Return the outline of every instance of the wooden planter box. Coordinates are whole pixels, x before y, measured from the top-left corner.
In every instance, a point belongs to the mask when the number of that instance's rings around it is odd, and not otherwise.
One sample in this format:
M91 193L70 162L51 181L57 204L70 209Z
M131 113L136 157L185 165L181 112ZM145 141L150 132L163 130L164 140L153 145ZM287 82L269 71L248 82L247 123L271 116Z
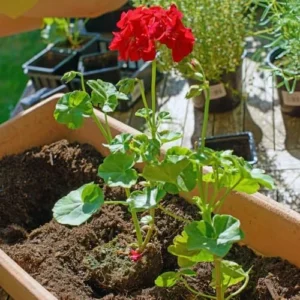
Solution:
M299 214L260 194L248 195L234 192L228 198L221 212L229 214L240 219L246 238L243 242L258 253L267 256L278 256L300 267L300 214ZM56 95L50 98L0 126L0 158L7 155L18 153L35 146L40 146L54 142L61 139L91 144L104 155L108 155L108 149L102 146L104 140L101 136L95 123L90 119L86 119L84 126L80 129L72 131L57 123L52 116L56 102L61 95ZM52 300L57 299L44 288L0 249L0 286L16 300L31 300L35 299L44 300ZM138 131L112 118L108 118L114 135L124 132L136 134ZM95 111L100 121L104 122L104 116L99 111ZM191 199L192 193L183 195L187 199Z

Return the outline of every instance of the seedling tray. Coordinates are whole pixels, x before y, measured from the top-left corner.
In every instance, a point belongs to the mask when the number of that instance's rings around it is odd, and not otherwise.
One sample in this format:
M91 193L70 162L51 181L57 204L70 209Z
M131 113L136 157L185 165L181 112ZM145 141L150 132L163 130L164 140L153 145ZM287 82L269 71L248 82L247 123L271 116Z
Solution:
M257 155L254 138L252 132L243 132L234 134L219 135L215 136L206 138L205 142L205 146L212 149L217 151L228 150L233 150L233 153L238 156L243 157L249 164L253 164L257 163Z

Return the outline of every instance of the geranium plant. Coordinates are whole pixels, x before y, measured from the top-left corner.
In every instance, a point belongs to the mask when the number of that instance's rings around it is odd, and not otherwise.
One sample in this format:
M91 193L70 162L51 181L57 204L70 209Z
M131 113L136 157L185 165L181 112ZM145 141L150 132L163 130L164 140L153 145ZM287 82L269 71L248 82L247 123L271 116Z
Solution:
M137 259L137 253L143 253L152 236L154 228L155 210L166 193L169 182L176 186L178 175L190 164L185 161L169 161L162 166L159 160L162 145L175 140L181 137L181 133L158 130L162 121L170 119L170 115L167 111L156 114L156 54L161 44L167 45L171 50L175 61L179 61L192 51L194 40L191 30L185 27L182 22L182 15L173 4L167 11L159 7L148 8L141 8L123 13L118 25L121 31L116 33L110 47L111 50L119 50L120 59L136 61L142 59L146 61L152 60L152 104L150 109L147 103L142 82L138 79L123 79L117 84L119 91L111 84L98 80L90 80L86 82L92 91L90 95L86 92L84 77L78 72L67 72L63 78L67 82L74 79L77 75L81 77L82 91L74 91L63 96L58 102L54 115L57 121L66 125L72 129L79 128L83 123L84 117L92 117L96 123L107 142L106 146L110 149L111 153L99 167L98 175L111 187L121 187L125 189L127 201L104 201L102 190L96 184L92 183L79 188L57 202L53 210L54 216L58 222L71 225L79 225L84 222L104 204L120 204L127 205L132 217L137 239L136 250L132 248L132 258ZM150 129L151 135L142 134L135 136L128 134L122 134L112 138L107 120L107 113L114 111L118 103L118 99L126 100L126 95L132 92L137 81L140 85L142 98L145 107L137 111L136 115L145 119ZM146 166L160 166L163 170L162 174L166 181L147 179L142 191L131 191L131 187L137 183L139 173L133 168L136 162L144 162ZM104 113L106 122L104 126L99 122L93 111L93 106L99 107ZM145 237L142 236L141 223L149 225L149 229ZM137 212L148 211L149 215L138 221ZM151 177L151 171L149 167L147 175ZM178 38L182 46L178 48ZM191 190L192 186L184 190Z
M123 79L117 84L118 90L112 84L97 80L86 81L92 92L87 94L83 75L77 72L68 72L63 79L69 81L77 76L81 77L82 91L76 91L65 95L58 101L54 115L57 121L75 130L81 126L85 117L92 117L106 140L105 146L110 149L110 153L99 167L98 174L108 186L125 188L126 200L111 201L104 198L102 189L94 183L89 183L72 192L58 201L53 208L54 218L62 224L79 225L86 221L104 205L126 205L131 214L136 236L136 242L130 245L129 257L135 262L143 256L152 237L155 227L155 209L160 209L171 216L183 222L187 223L182 234L174 239L174 244L169 247L170 252L178 257L179 270L175 272L167 272L157 278L156 284L163 287L170 287L180 280L192 293L213 299L223 300L228 287L244 281L243 287L225 299L229 299L241 291L247 283L249 276L238 264L223 260L233 244L243 238L239 220L229 215L221 215L219 211L230 191L240 191L250 193L256 192L261 185L272 188L272 180L259 169L253 169L244 160L233 155L231 151L216 152L205 147L206 128L208 123L209 95L209 83L199 62L195 61L186 64L186 69L192 77L198 80L199 84L192 87L187 96L190 97L203 91L206 96L206 102L201 144L193 150L176 146L168 149L162 159L161 148L164 144L182 137L180 133L160 129L161 121L171 118L168 112L157 112L155 81L157 53L162 46L169 48L174 61L179 62L193 50L194 38L191 31L182 24L182 13L172 4L168 10L157 7L142 7L123 13L118 25L120 31L116 33L109 49L119 51L120 60L152 60L152 95L151 108L147 103L142 82L137 79ZM135 136L123 133L113 138L107 120L107 114L116 108L118 100L126 100L126 95L132 92L137 81L140 85L144 107L136 112L137 116L144 118L149 128L150 135L142 133ZM161 202L166 193L176 194L192 191L196 186L200 194L192 200L199 209L199 220L190 222L165 209ZM187 278L195 274L192 268L197 262L214 262L215 268L212 274L212 285L216 290L216 296L202 294L191 287ZM97 106L103 111L105 118L104 124L100 123L93 111L93 106ZM140 190L131 190L138 181L139 175L143 180ZM139 174L134 168L137 162L143 162L143 167ZM141 229L141 224L147 224L148 230L144 235ZM139 220L139 212L143 212L144 216ZM210 166L210 171L205 171L205 166ZM208 192L211 187L214 193Z

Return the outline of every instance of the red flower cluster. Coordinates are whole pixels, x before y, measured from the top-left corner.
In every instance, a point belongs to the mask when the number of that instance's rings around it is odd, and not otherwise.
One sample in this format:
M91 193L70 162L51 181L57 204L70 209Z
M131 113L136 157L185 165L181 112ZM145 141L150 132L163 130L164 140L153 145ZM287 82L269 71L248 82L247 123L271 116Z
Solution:
M175 5L171 5L170 9L166 10L158 6L148 8L144 7L140 7L122 14L121 19L116 25L122 30L119 32L114 32L114 38L110 46L110 50L119 50L119 59L136 61L142 59L146 61L154 60L156 55L156 44L158 43L166 45L170 49L172 50L172 57L175 62L179 62L192 51L195 39L190 29L185 27L182 22L182 14Z

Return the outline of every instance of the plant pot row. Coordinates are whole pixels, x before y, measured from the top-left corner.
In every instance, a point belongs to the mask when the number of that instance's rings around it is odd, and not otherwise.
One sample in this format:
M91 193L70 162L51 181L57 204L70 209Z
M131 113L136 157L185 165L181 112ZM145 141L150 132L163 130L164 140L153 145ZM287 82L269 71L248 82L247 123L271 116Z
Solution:
M109 44L112 38L94 33L90 33L81 35L85 41L79 49L72 49L68 48L68 44L60 42L55 44L51 47L46 48L23 65L24 72L28 75L31 80L36 91L45 88L58 89L62 85L61 78L64 73L69 71L76 70L80 71L86 80L95 79L100 79L115 84L124 77L131 77L143 80L145 91L149 90L151 83L151 63L142 61L136 62L126 61L118 62L118 52L109 50ZM118 109L122 111L128 110L140 97L139 89L137 87L131 95L129 101L124 101L119 105ZM80 80L75 80L65 86L63 91L71 91L80 88ZM158 73L157 81L161 80L162 75Z
M300 268L300 261L299 251L300 243L300 215L258 193L253 195L247 195L240 193L231 193L221 212L232 215L240 220L246 237L244 243L262 255L280 257L289 261ZM54 121L53 111L60 94L30 109L13 119L0 126L1 143L0 148L0 159L4 156L19 153L30 148L47 144L63 139L91 144L104 156L108 154L108 149L101 145L105 142L103 137L99 136L96 125L91 119L87 119L81 129L72 131ZM0 249L0 285L13 299L38 300L57 299L2 251ZM139 132L109 117L109 121L113 136L122 133L130 133L135 134ZM96 110L94 111L100 122L105 122L103 114ZM181 195L188 201L193 197L192 193ZM23 129L27 130L25 135Z

